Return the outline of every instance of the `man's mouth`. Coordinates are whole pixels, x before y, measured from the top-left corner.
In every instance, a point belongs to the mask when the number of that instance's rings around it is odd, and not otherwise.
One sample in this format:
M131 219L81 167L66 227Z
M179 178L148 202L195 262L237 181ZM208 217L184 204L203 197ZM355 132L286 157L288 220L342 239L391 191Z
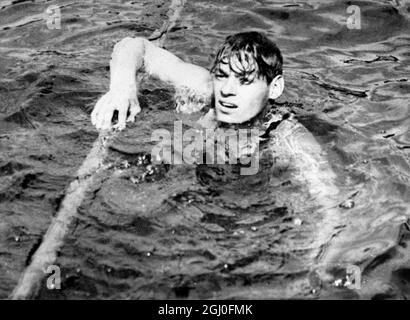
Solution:
M227 102L219 100L219 104L224 107L228 108L233 109L237 108L238 106L232 103Z

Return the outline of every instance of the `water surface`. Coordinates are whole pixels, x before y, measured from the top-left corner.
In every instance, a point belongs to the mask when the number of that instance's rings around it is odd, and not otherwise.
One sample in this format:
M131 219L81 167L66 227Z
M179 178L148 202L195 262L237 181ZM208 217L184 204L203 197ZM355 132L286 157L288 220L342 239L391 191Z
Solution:
M284 55L285 93L277 102L296 112L300 121L311 131L327 153L341 191L340 201L330 208L322 208L310 197L305 185L292 182L290 173L271 165L267 157L257 175L246 177L218 174L218 170L187 165L148 167L152 131L158 128L173 128L173 122L182 118L174 112L173 89L153 79L144 83L140 99L143 109L137 122L118 135L106 161L116 167L102 172L81 206L57 261L62 270L62 290L52 291L43 287L36 299L121 298L132 299L159 298L383 298L408 299L410 295L409 216L410 149L409 118L409 3L402 1L208 1L188 1L179 22L168 36L165 47L183 59L209 68L217 48L227 35L239 31L262 30L277 42ZM0 1L0 149L0 298L8 298L59 206L65 191L98 135L88 118L96 99L109 88L109 59L113 44L126 36L148 36L162 24L168 5L167 1L47 1ZM350 264L358 265L362 271L362 289L356 291L335 284L344 277L343 267ZM62 30L49 30L44 19L45 9L52 4L62 5ZM346 27L346 8L351 4L359 5L362 15L362 29L353 31ZM131 167L122 169L123 161L131 163Z

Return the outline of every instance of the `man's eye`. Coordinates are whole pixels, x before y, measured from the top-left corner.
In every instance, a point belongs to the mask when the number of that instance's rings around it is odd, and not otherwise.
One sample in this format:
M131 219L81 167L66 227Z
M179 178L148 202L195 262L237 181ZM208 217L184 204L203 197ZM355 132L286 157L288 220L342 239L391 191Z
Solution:
M227 75L222 73L217 73L216 72L215 77L219 78L223 78L227 77Z
M252 81L248 79L242 79L241 78L240 83L244 85L248 85L252 83Z

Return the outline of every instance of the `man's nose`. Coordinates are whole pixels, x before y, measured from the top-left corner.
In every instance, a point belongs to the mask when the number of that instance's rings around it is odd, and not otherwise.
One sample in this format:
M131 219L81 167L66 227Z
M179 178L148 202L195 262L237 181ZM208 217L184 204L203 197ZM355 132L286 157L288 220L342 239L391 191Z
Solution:
M236 95L238 83L237 85L237 80L235 77L229 76L231 77L228 77L221 88L221 95L224 97L235 95Z

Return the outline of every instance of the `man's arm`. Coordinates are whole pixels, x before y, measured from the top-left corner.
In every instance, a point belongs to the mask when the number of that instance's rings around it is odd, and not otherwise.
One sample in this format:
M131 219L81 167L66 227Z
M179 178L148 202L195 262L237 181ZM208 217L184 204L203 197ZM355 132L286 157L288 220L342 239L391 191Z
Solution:
M327 252L325 244L329 244L335 234L335 227L341 224L342 219L342 215L338 206L342 195L337 183L337 177L328 160L328 157L311 132L295 120L283 122L284 127L279 128L282 124L277 128L280 132L278 138L278 151L283 153L287 157L286 161L294 170L293 178L301 185L305 186L313 205L318 205L318 209L321 214L321 218L317 223L317 227L313 243L306 243L311 250L312 258L317 262L324 264L332 258L331 253Z
M295 169L295 178L308 187L310 193L316 200L318 204L326 208L332 207L336 205L339 194L339 189L336 184L337 177L330 164L324 151L313 135L301 124L293 119L282 123L279 128L280 134L280 143L287 156Z
M168 51L157 46L144 38L132 38L128 37L115 44L110 65L110 90L97 102L91 115L91 122L99 129L107 129L111 128L111 122L114 111L118 109L118 122L115 127L120 130L124 128L126 121L134 121L136 115L141 111L137 96L138 90L138 82L136 78L137 73L143 71L154 77L171 84L177 88L186 88L198 95L209 97L212 93L211 76L208 70L204 68L183 61ZM125 118L129 109L130 113L128 119Z

